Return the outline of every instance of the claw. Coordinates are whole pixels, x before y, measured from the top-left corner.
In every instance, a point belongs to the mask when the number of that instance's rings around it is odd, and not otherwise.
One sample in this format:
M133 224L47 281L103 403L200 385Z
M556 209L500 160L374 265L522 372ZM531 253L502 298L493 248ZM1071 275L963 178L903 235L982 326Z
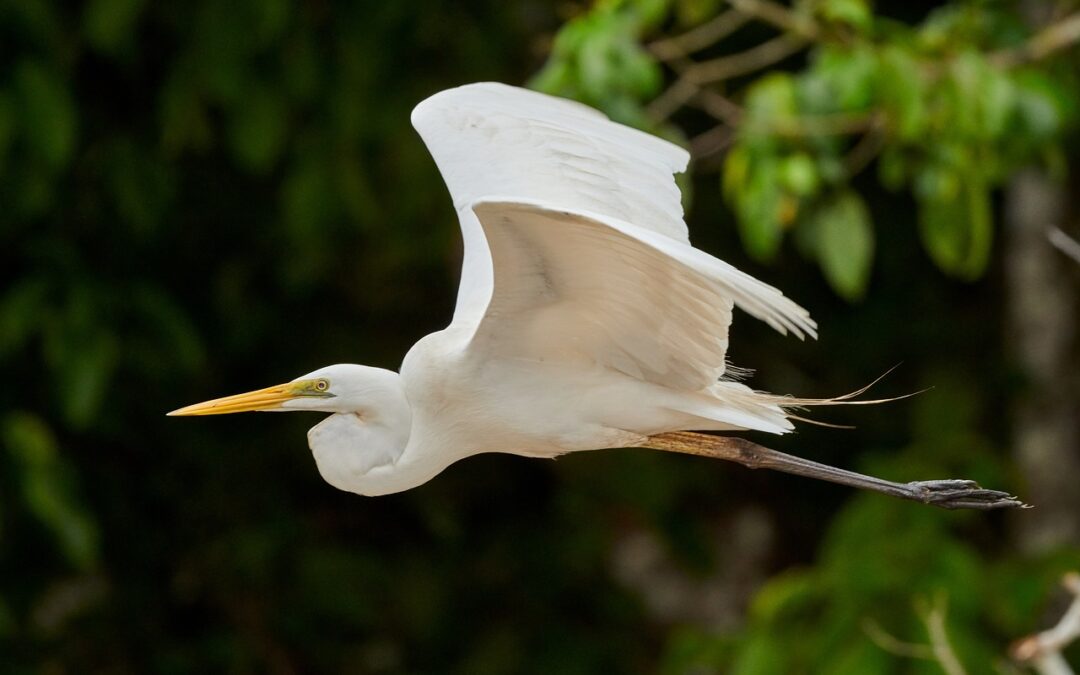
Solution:
M1030 506L1020 501L1013 495L1000 491L981 488L975 481L958 479L946 479L942 480L916 481L907 484L920 494L922 502L948 509L969 508L985 509L1008 508L1030 508Z

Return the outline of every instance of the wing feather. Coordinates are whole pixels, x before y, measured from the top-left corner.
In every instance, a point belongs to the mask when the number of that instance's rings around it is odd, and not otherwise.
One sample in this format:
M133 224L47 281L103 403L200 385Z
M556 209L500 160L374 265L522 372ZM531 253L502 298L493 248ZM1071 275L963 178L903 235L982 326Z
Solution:
M783 333L815 336L815 324L804 310L777 290L690 246L674 174L685 169L688 153L670 143L613 122L595 110L573 102L500 84L480 83L440 92L418 105L411 118L442 172L459 214L465 245L462 282L453 323L463 348L482 355L602 365L638 379L678 389L701 391L715 386L723 374L732 309L736 305Z
M678 389L699 390L712 386L723 375L732 307L737 302L782 330L812 335L815 327L805 311L774 289L693 248L652 231L608 217L508 199L492 198L472 205L486 238L493 267L493 291L485 314L476 329L469 347L479 353L517 358L579 360L601 364L637 378Z
M476 83L440 92L420 103L412 112L412 122L433 155L459 212L478 199L492 195L509 195L617 217L684 242L689 242L680 193L671 175L685 170L689 157L686 151L664 140L611 121L597 111L572 101L497 83Z

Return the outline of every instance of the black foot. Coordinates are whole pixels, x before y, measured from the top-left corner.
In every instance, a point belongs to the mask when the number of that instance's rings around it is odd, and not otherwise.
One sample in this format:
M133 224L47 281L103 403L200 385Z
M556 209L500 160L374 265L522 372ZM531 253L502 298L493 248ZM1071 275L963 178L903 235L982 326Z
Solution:
M1004 492L981 488L975 481L958 479L947 479L943 480L915 481L906 484L912 491L912 498L918 501L948 509L960 509L965 508L981 510L987 510L1003 508L1031 508L1031 506Z

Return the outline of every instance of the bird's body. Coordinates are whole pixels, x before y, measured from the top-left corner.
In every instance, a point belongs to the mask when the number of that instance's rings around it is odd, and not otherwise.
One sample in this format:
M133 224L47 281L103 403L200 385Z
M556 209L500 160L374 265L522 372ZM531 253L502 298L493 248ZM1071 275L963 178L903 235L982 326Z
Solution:
M673 174L684 169L689 156L677 146L613 122L583 105L516 88L485 82L439 93L417 106L412 118L445 178L459 216L465 245L461 287L450 327L421 339L406 355L400 373L360 366L331 366L278 387L190 406L175 414L209 414L260 409L308 409L334 413L309 432L309 443L324 479L342 489L373 496L421 485L458 459L491 451L545 458L582 450L645 445L650 437L679 430L757 430L783 434L792 428L781 397L757 392L725 376L728 330L735 305L784 332L813 336L816 327L805 311L774 289L690 245Z

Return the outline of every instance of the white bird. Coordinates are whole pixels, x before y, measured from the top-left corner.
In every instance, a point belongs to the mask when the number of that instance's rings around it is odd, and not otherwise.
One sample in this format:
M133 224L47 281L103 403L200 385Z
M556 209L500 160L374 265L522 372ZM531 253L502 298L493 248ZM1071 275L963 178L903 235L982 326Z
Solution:
M725 376L729 326L735 305L783 333L814 337L816 327L807 312L776 289L691 246L674 175L686 169L688 152L666 141L616 123L582 104L502 84L480 83L443 91L417 105L411 119L433 156L453 197L464 240L464 259L457 305L450 326L419 341L405 356L400 372L344 363L325 367L283 385L188 406L169 415L205 415L257 410L305 410L332 413L307 434L320 475L336 488L364 495L383 495L419 486L459 459L491 451L543 458L592 449L640 446L715 456L838 481L836 474L822 475L819 465L734 439L673 433L685 430L757 430L780 435L792 430L788 406L836 402L796 399L758 392ZM773 453L768 462L747 456L748 447Z

